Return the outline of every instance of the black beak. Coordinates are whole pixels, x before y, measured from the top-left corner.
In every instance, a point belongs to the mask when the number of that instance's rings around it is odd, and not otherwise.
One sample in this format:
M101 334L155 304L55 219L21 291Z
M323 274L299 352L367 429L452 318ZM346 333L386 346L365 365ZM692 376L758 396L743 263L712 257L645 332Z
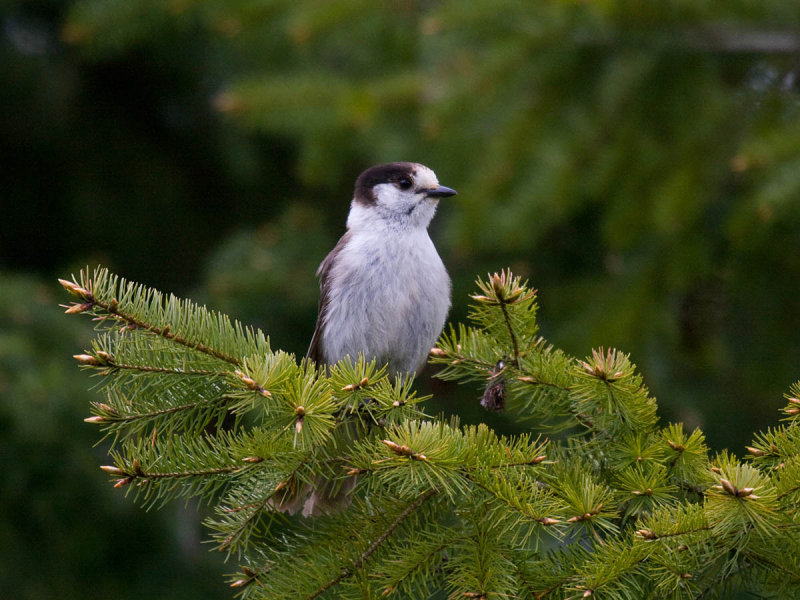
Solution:
M440 198L449 197L457 194L456 190L443 186L439 186L439 187L426 191L427 197Z

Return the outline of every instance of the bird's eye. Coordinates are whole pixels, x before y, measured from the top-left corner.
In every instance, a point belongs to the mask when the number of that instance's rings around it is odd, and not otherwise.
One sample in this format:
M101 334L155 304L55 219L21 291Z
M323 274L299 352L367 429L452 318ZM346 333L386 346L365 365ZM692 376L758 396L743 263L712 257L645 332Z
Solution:
M397 186L402 190L406 190L410 189L412 185L412 181L408 178L405 177L400 179L397 182Z

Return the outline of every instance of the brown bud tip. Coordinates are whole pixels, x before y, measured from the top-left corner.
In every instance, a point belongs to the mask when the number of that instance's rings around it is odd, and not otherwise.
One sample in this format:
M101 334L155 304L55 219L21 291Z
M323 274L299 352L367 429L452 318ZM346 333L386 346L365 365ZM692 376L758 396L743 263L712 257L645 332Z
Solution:
M679 576L683 579L691 579L692 577L693 576L689 573L683 573Z
M93 304L91 303L75 303L69 307L65 310L65 314L79 314L84 312L92 308Z
M546 459L546 455L541 455L534 458L530 461L530 464L539 464L542 462Z
M301 417L305 415L305 410L303 406L297 406L295 410L296 415L301 416Z
M369 380L368 377L364 376L359 382L359 387L363 387L369 384Z
M643 538L650 540L656 539L657 537L651 530L645 529L641 529L636 531L636 534Z
M93 356L88 354L77 354L72 357L77 360L80 364L84 365L93 366L101 366L101 362Z
M396 400L394 402L393 400L392 406L396 408L400 406L400 402Z
M569 523L574 523L584 519L583 518L579 516L574 516L566 520Z
M127 477L117 480L113 487L118 488L122 487L131 483L132 479L131 477Z
M678 552L679 551L682 552L688 550L688 546L684 544L682 544L677 547Z
M102 423L107 422L107 421L106 417L100 416L91 416L93 417L88 417L84 419L84 422L91 423Z
M559 523L559 520L553 518L545 517L540 519L540 523L545 526L551 526Z
M282 481L276 486L275 491L276 492L277 492L281 490L285 487L286 487L287 483L286 481Z
M142 475L143 473L142 467L140 462L138 459L134 458L132 462L132 467L135 473Z
M739 490L737 495L741 497L743 497L751 495L755 488L751 487L744 487Z
M75 283L67 280L59 279L59 283L71 294L78 297L88 301L92 301L92 295L89 291Z
M729 494L733 495L737 495L738 491L736 487L727 479L721 478L720 483L723 489Z
M787 399L789 403L797 405L800 405L800 399L793 397L792 397L787 398Z
M263 461L264 459L261 457L256 456L252 456L250 457L246 457L242 459L243 462L252 463L258 463Z
M502 298L504 293L503 286L504 288L504 283L503 278L496 272L492 275L491 280L492 288L499 298Z
M674 450L677 452L682 452L685 450L685 446L682 444L676 443L670 440L667 440L668 445Z
M352 476L360 474L364 472L364 470L360 468L352 468L348 470L347 474L348 476Z
M394 588L392 587L388 587L384 589L381 594L382 596L386 596L393 592L394 590Z
M230 584L231 587L235 587L235 588L248 586L249 581L246 579L239 579Z
M497 303L493 299L487 296L483 295L476 294L471 296L472 299L478 302L485 303L489 303L493 302Z
M347 392L351 392L355 390L357 386L353 384L348 384L341 388L341 391Z
M721 473L721 469L719 467L713 466L711 467L711 471L717 474L719 474Z
M102 350L98 350L96 353L96 357L101 361L104 363L107 363L112 362L112 356L107 352Z
M785 409L784 408L784 412L789 415L796 415L800 414L800 407L790 407Z
M298 434L302 432L303 424L303 418L302 416L297 419L297 420L295 424L296 433L298 433Z
M746 446L746 450L752 455L758 457L765 456L766 452L757 448L748 446Z
M123 470L115 466L111 465L104 465L99 468L108 474L117 476L126 474Z
M440 348L436 347L432 348L431 347L430 353L429 351L430 356L440 358L446 357L447 355L446 351Z
M593 595L593 591L589 589L587 589L583 594L582 598L588 598L592 596Z
M520 382L526 383L533 384L537 383L536 379L532 377L528 376L521 376L517 378Z

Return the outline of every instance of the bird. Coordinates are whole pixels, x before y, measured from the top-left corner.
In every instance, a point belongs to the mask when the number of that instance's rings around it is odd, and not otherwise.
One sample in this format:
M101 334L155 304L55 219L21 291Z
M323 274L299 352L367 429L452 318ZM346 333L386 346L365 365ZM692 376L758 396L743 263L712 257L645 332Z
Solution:
M410 162L393 162L370 167L358 176L346 224L346 231L317 269L320 291L316 326L306 357L321 367L328 367L349 356L355 361L359 355L385 366L390 377L403 378L420 371L443 328L451 303L451 282L446 269L427 231L441 199L457 195L455 189L440 185L434 172L422 164ZM333 482L320 478L314 484L284 495L274 506L283 512L296 513L302 507L304 516L328 514L348 505L355 479Z

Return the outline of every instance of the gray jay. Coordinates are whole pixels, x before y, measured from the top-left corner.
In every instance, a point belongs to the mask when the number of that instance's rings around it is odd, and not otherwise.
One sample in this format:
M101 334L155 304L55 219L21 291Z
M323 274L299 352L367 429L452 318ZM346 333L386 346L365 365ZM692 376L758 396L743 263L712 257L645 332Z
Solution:
M379 365L388 363L389 375L400 375L418 370L424 365L429 352L442 330L450 304L450 279L427 231L440 199L457 194L454 190L440 185L433 171L421 164L397 162L371 167L358 177L347 223L347 231L321 264L317 272L321 290L316 328L307 356L320 365L332 364L349 355L355 360L360 352L369 360L376 358Z
M349 355L355 361L361 353L368 360L376 359L378 365L387 364L390 377L402 377L420 370L442 330L450 305L451 287L450 279L427 231L440 199L455 195L455 190L439 184L435 172L419 163L396 162L370 167L358 177L347 223L347 231L319 266L320 292L317 324L307 355L320 366L333 364ZM273 503L276 509L294 513L302 507L305 516L329 513L348 504L355 482L352 478L343 482L317 481L311 494L308 487L288 493Z

